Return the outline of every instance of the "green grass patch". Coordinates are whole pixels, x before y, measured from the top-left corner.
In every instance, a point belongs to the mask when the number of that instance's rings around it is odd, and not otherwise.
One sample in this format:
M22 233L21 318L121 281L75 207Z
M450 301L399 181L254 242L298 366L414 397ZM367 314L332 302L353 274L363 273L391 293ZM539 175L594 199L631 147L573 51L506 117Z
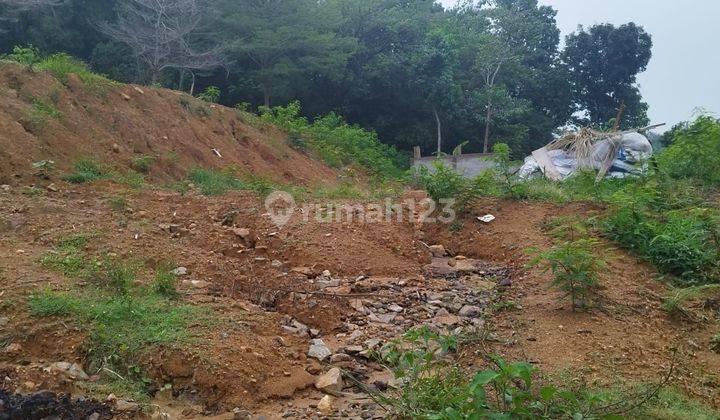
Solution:
M110 178L110 169L105 165L97 162L91 159L81 159L74 163L74 172L62 176L62 179L68 182L78 184L86 183Z
M65 53L58 53L43 58L33 66L35 69L49 72L55 76L62 84L67 84L69 79L69 74L76 74L86 87L92 90L101 92L108 88L119 85L117 82L112 81L101 75L92 72L89 68L86 63Z
M31 133L40 133L47 125L50 120L60 120L62 117L62 113L53 105L39 99L33 99L31 106L26 112L24 123Z
M255 192L263 198L274 191L284 191L288 192L296 198L300 198L305 192L304 188L300 187L278 184L265 178L253 175L249 175L240 180L233 171L229 169L220 171L211 169L193 168L188 173L188 181L194 184L203 195L212 196L221 195L233 190L242 190Z
M93 258L83 251L91 237L87 235L75 235L60 239L56 247L41 258L43 266L60 272L68 277L83 280L85 285L84 289L65 292L45 290L30 296L27 303L29 314L38 317L72 317L88 334L82 348L86 358L85 366L89 372L102 374L101 383L89 386L99 389L121 389L134 396L138 391L146 392L149 381L140 369L142 357L157 347L182 345L191 341L194 336L190 329L191 325L206 325L211 322L208 310L184 304L178 300L180 296L176 289L176 278L170 271L171 265L160 265L148 287L135 281L146 272L140 262L121 260L109 257Z
M89 334L84 348L91 372L98 371L106 367L128 379L139 380L143 379L138 368L142 355L156 346L172 346L187 343L192 336L188 329L190 325L203 321L207 314L200 309L175 302L154 293L137 293L125 295L117 295L97 290L71 295L47 290L31 296L28 300L28 310L34 316L42 317L59 316L71 316L82 326L87 329Z

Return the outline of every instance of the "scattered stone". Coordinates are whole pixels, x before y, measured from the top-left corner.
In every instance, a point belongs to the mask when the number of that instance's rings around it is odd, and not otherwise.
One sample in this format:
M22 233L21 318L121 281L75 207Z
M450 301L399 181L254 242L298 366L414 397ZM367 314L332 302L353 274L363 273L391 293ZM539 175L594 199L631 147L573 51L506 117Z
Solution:
M320 334L320 330L316 329L310 329L309 332L311 337L318 337Z
M127 101L131 100L131 97L128 95L124 93L121 93L122 98Z
M322 276L329 278L331 277L331 272L329 270L325 270L322 272Z
M457 265L457 260L455 258L452 258L448 259L448 265L451 267L456 267Z
M295 267L291 269L291 272L303 275L306 277L310 278L314 278L314 272L311 268L307 267Z
M350 335L347 340L347 342L351 344L354 343L365 335L364 334L361 330L354 330Z
M234 227L233 232L236 236L242 238L240 239L246 240L250 237L251 233L249 229L245 228L235 228Z
M125 412L135 412L139 410L139 404L135 402L132 402L124 400L119 399L115 402L115 406L118 411Z
M5 184L1 184L3 185L0 185L0 190L6 191L6 192L11 190L11 189L10 185Z
M393 312L400 313L404 311L404 308L396 304L392 304L388 306L388 310L392 311Z
M329 394L338 395L342 390L343 386L343 382L342 375L340 369L336 368L332 368L326 373L318 378L315 384L316 388L324 392Z
M117 143L113 143L112 147L112 151L115 153L119 153L120 151L120 147Z
M21 351L22 350L22 346L18 343L12 343L5 347L5 352L8 353L17 353Z
M90 379L81 366L76 363L62 362L55 362L50 367L50 372L57 372L61 373L71 379L75 380L79 380L86 381Z
M509 278L503 278L498 284L498 286L503 287L508 287L512 285L512 280Z
M205 281L197 280L186 280L182 282L183 285L199 289L201 289L205 288L209 286L209 283Z
M48 191L53 192L58 192L59 190L59 188L53 183L50 184L46 186L46 188Z
M347 354L343 353L336 353L338 354L333 354L330 359L331 364L332 363L340 363L349 362L353 360L354 360L353 357Z
M308 357L314 358L322 361L326 359L332 355L332 352L327 346L322 339L313 339L309 348L308 353Z
M334 405L335 401L334 397L330 395L325 395L320 401L317 405L318 410L323 414L328 415L332 414L335 409Z
M469 305L465 305L460 309L459 314L460 316L467 317L472 317L472 318L480 316L482 314L482 310L480 307Z
M2 327L6 326L9 322L9 318L7 317L0 317L0 327Z
M429 249L431 253L434 257L442 257L446 255L446 251L443 245L433 245L429 247Z
M182 276L187 275L188 271L189 270L185 267L181 267L178 267L171 271L171 275L172 274L176 276Z

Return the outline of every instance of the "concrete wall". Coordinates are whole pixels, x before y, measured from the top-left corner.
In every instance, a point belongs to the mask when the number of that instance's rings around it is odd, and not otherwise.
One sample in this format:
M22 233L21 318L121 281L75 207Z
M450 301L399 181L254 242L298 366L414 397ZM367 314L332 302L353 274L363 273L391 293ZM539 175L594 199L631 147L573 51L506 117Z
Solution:
M495 155L491 154L474 153L476 154L465 154L453 156L444 156L439 159L445 166L454 168L458 173L467 178L473 178L484 171L495 167L495 163L490 159ZM413 169L417 170L421 166L427 167L429 171L434 172L433 163L439 160L438 157L416 157L413 161Z

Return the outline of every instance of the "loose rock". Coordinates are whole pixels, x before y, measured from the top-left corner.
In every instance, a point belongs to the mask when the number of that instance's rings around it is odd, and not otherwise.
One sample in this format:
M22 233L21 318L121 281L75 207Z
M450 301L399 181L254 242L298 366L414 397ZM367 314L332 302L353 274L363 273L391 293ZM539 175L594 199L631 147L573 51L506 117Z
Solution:
M318 378L315 384L316 388L322 391L330 394L337 395L342 391L343 387L343 382L342 375L340 369L336 368L332 368L326 373Z

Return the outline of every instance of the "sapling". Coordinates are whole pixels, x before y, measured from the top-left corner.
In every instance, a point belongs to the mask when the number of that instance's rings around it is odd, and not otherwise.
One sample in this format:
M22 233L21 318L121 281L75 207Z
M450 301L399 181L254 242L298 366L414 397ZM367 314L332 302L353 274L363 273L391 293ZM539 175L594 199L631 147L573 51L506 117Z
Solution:
M573 310L585 308L599 286L598 275L599 271L605 267L606 260L596 252L599 241L592 238L587 238L564 243L556 246L547 251L537 254L530 263L529 267L540 267L544 273L550 271L554 276L552 286L563 292L561 299L570 297Z

